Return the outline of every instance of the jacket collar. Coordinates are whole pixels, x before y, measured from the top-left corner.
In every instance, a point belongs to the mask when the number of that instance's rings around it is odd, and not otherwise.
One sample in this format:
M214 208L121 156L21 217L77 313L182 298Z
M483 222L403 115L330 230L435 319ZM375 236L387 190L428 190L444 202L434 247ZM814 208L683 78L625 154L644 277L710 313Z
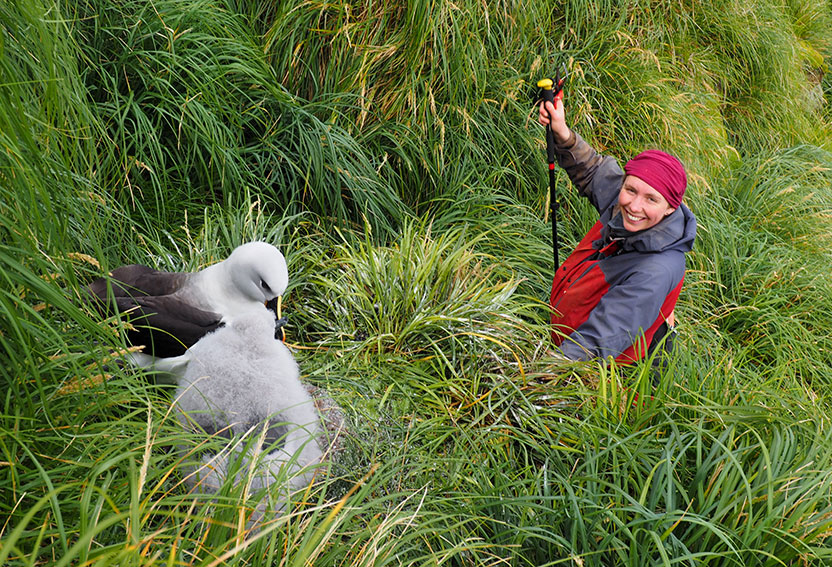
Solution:
M689 252L692 248L696 230L695 218L686 205L682 204L671 214L649 229L638 232L630 232L624 229L620 208L617 203L606 211L601 218L603 225L601 232L601 239L592 244L598 250L611 240L620 239L622 251L652 252L659 252L669 249L673 249L683 252Z

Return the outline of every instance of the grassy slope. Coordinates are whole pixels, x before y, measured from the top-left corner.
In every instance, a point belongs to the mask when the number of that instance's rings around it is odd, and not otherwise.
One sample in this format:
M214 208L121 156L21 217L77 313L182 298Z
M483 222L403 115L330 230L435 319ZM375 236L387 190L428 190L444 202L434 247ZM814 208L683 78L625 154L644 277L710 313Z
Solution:
M257 1L179 0L70 3L28 0L0 7L0 263L0 394L0 564L251 565L557 565L822 565L829 561L831 418L829 205L832 195L828 69L832 7L826 2L652 2L576 1L517 6L509 2L283 3L264 10ZM79 287L104 269L134 260L170 269L196 269L255 237L283 246L290 262L291 339L308 380L328 389L351 419L344 453L321 483L300 496L296 509L258 534L245 532L241 488L230 486L211 507L186 494L173 450L184 436L169 414L170 393L107 357L121 346L118 324L102 325L78 302ZM655 145L679 153L691 172L690 204L701 224L680 306L680 356L652 387L649 369L558 363L548 350L544 300L550 267L541 130L534 124L533 81L553 68L556 55L569 62L568 110L574 127L604 150L619 157ZM562 175L561 237L569 246L593 220L587 205L576 201Z

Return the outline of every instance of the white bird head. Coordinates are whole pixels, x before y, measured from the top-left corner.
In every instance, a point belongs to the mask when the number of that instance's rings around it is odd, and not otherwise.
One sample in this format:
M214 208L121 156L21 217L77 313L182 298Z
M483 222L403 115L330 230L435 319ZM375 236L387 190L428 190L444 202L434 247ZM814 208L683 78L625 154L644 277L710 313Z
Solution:
M268 301L282 295L286 290L288 283L288 271L285 259L282 253L274 246L265 242L255 241L238 246L224 262L232 281L244 296L260 303Z

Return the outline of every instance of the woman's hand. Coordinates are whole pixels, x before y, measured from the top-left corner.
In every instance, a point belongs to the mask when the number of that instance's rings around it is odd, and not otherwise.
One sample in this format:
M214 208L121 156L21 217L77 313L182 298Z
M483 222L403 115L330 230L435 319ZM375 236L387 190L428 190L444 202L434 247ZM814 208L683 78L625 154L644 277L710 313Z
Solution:
M566 123L563 102L563 90L555 96L554 103L543 101L539 108L539 123L545 126L550 125L554 134L556 143L565 143L569 138L570 134L570 130Z

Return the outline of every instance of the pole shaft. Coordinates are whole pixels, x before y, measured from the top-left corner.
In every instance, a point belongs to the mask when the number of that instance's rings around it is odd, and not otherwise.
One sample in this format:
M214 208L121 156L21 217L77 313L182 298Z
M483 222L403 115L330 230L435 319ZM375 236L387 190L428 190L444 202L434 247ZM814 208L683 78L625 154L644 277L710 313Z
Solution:
M552 223L552 233L553 251L554 267L555 273L559 268L559 248L557 230L557 212L559 208L559 203L557 200L555 176L554 163L549 163L549 170L550 202L550 211Z
M559 206L557 198L555 175L555 137L551 125L546 126L547 158L549 173L550 205L550 210L552 225L552 231L554 270L557 271L559 267L559 259L557 229L557 213ZM543 89L543 97L545 101L554 102L554 93L552 89Z

